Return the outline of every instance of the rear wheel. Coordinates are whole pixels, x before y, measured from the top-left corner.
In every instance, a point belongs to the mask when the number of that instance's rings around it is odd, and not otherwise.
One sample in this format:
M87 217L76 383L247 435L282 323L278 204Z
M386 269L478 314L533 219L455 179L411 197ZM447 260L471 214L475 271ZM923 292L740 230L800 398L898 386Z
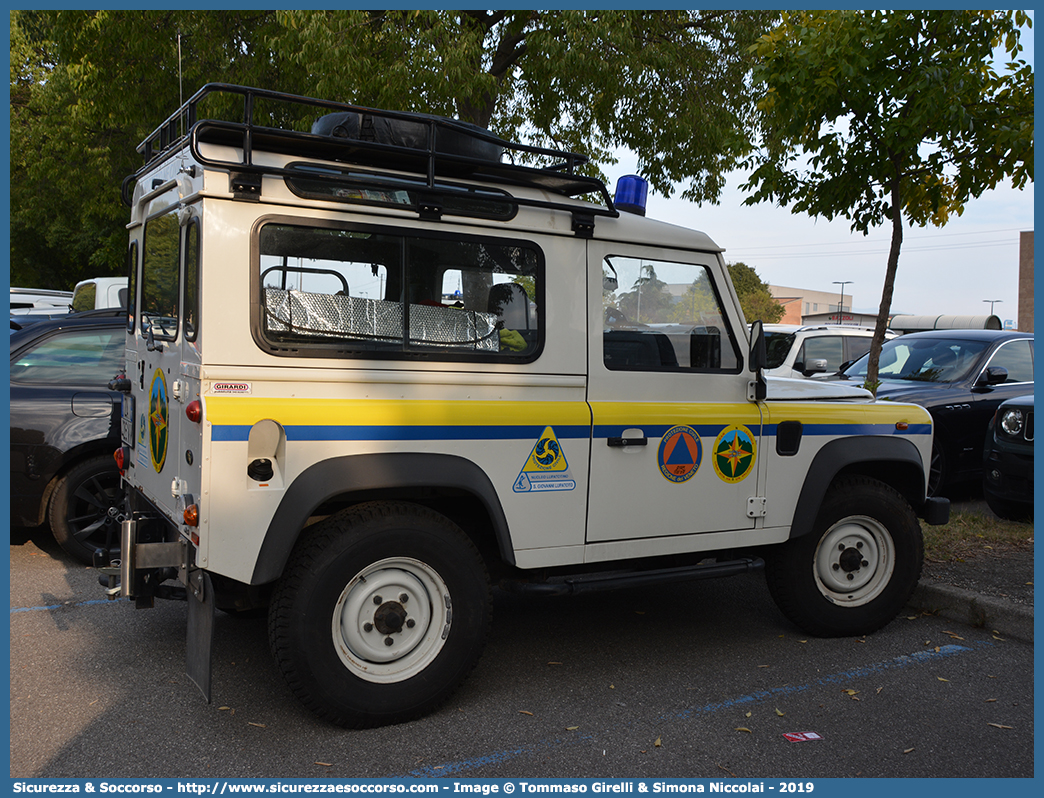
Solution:
M771 594L781 611L793 622L810 633L826 637L868 634L882 627L895 617L911 596L922 571L923 547L920 525L910 505L895 489L875 480L858 476L838 480L828 491L811 532L779 546L766 557L766 573Z
M99 456L81 462L69 470L57 485L49 503L48 520L55 539L68 554L85 564L92 564L94 551L100 548L110 553L118 552L120 545L120 527L124 492L119 471L112 456Z
M475 665L484 646L490 624L491 596L489 579L482 558L462 530L445 517L419 506L402 503L373 503L355 507L322 521L302 536L275 591L269 611L269 640L279 667L298 698L321 717L344 727L358 728L403 722L431 711L449 697Z

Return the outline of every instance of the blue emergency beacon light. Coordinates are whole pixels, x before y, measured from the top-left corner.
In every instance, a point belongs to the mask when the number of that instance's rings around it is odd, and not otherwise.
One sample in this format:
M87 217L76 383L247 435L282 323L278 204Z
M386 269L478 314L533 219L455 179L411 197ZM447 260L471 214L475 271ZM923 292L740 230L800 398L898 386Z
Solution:
M645 217L646 210L648 187L648 181L638 175L626 175L619 178L613 205L619 210Z

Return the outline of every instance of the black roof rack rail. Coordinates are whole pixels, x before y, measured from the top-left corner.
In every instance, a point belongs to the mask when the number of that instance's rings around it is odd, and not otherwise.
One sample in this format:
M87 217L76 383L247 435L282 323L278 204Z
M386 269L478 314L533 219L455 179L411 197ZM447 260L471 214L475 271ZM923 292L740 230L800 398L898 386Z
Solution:
M429 187L434 189L436 177L458 177L501 184L539 188L568 198L594 193L605 207L592 207L578 213L576 207L550 201L513 199L522 204L556 208L574 213L574 229L583 236L597 215L620 216L602 180L577 173L577 169L589 161L586 155L506 141L481 128L452 119L417 113L388 111L231 84L211 83L202 87L137 146L144 159L144 166L123 182L123 201L130 205L131 184L157 162L187 145L201 165L231 170L233 178L264 174L286 174L288 170L255 164L254 151L265 151L387 168L425 175ZM286 112L296 107L300 124L309 110L330 114L355 114L367 122L408 123L414 130L425 129L424 147L380 142L371 138L342 137L261 124L259 117L279 106ZM439 150L440 135L444 140L464 136L482 143L483 149L503 152L504 156L554 160L548 167L534 167ZM225 102L237 96L243 101L241 121L200 118L201 106L206 101ZM202 143L214 143L236 148L242 153L239 159L224 160L202 155Z

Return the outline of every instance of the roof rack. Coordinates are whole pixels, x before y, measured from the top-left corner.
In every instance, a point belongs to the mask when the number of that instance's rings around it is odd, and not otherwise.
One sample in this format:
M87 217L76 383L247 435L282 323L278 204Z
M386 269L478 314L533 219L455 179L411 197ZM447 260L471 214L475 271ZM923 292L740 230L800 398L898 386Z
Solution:
M538 188L565 197L597 195L604 207L581 208L552 201L512 198L516 203L561 209L573 214L573 230L584 237L592 233L595 216L620 216L602 180L577 173L577 169L589 161L586 155L506 141L481 128L448 118L416 113L388 111L231 84L210 83L200 89L138 145L137 151L143 155L144 166L124 181L121 193L125 203L131 205L131 185L154 164L188 145L194 158L205 166L230 170L233 190L259 192L261 174L300 175L299 171L255 164L254 152L263 151L406 171L425 176L428 189L436 189L436 176ZM348 137L290 129L284 121L305 125L318 109L325 116L333 113L354 114L371 126L374 120L393 125L399 122L423 131L421 147L381 142L371 137ZM444 151L443 142L464 137L480 142L480 149L504 153L499 160ZM241 121L201 118L204 103L228 110L236 99L242 102ZM202 143L222 144L240 150L240 159L222 159L203 154ZM553 160L543 168L515 164L515 158Z

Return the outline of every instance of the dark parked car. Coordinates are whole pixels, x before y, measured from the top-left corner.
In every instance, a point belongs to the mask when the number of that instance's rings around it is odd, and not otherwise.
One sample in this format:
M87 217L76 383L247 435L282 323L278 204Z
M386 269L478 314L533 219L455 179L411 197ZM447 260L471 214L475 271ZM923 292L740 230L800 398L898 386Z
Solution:
M885 343L880 356L878 398L919 404L929 410L934 420L935 433L928 491L934 496L955 482L982 479L983 443L989 423L1001 402L1033 391L1034 378L1033 359L1034 354L1033 335L1028 333L992 330L941 330L905 335ZM844 379L863 380L866 375L868 356L864 356L841 372Z
M34 323L10 334L11 525L38 526L47 522L59 544L73 557L90 564L95 548L118 550L122 490L113 452L120 446L120 394L108 390L107 383L123 368L126 331L124 319L112 314L87 314Z
M1030 520L1033 513L1033 482L1034 398L1031 394L1005 401L998 408L989 426L984 446L983 473L983 492L989 507L997 516L1010 520Z

